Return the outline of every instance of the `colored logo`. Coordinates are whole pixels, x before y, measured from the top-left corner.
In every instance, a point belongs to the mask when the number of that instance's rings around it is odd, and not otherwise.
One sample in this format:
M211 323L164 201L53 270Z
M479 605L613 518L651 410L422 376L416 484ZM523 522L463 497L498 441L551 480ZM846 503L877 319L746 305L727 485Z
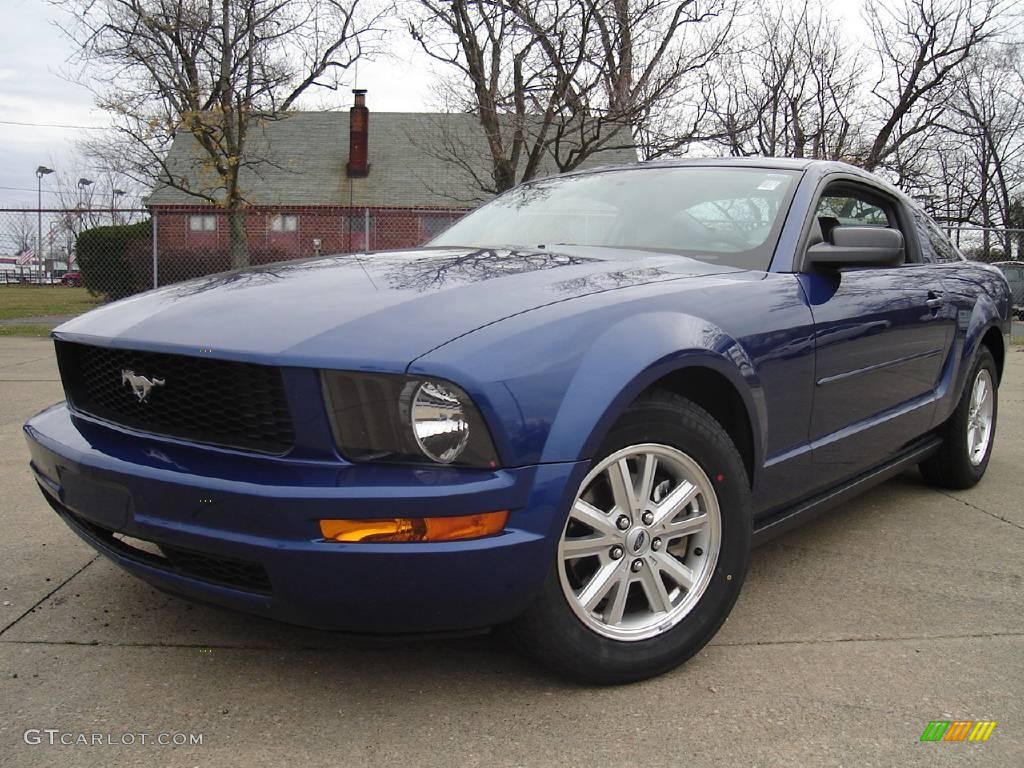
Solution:
M950 741L966 741L983 742L988 740L997 724L997 721L930 721L919 739L923 742Z

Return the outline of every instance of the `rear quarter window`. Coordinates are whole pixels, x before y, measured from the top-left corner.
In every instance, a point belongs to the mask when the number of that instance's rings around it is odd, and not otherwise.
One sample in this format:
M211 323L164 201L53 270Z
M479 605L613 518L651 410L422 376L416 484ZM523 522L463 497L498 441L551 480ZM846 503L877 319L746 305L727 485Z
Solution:
M913 207L912 214L915 228L921 246L923 261L930 263L950 263L962 261L963 259L958 250L932 219L919 209Z

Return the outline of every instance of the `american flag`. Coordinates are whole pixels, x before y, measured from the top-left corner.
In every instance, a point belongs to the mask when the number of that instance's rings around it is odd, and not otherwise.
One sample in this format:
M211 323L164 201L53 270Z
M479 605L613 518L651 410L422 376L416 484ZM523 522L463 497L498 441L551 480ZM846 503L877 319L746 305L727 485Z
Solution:
M25 265L29 264L33 261L34 257L34 249L29 248L19 254L17 262L18 265Z

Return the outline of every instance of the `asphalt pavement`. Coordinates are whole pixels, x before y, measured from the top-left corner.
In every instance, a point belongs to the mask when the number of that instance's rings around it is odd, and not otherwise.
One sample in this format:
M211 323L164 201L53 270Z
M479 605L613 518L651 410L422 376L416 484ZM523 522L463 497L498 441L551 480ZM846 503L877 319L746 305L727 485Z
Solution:
M46 340L0 338L0 522L0 764L15 766L481 766L872 766L1024 766L1024 346L1012 348L1002 389L995 451L985 481L971 492L949 493L928 489L912 471L755 552L746 585L729 621L708 647L680 669L654 680L619 688L583 688L549 676L500 637L366 644L193 604L155 591L99 558L54 516L33 485L19 428L27 416L62 396L50 345ZM920 742L921 733L934 720L993 720L998 723L987 742Z

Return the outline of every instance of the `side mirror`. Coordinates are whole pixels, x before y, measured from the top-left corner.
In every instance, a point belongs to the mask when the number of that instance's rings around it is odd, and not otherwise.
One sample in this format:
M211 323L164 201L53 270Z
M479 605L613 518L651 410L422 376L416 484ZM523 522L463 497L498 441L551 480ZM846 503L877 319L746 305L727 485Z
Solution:
M805 262L809 264L827 268L836 268L844 266L894 266L904 262L904 240L900 231L892 228L867 226L840 226L832 227L830 234L831 243L820 243L808 248Z

